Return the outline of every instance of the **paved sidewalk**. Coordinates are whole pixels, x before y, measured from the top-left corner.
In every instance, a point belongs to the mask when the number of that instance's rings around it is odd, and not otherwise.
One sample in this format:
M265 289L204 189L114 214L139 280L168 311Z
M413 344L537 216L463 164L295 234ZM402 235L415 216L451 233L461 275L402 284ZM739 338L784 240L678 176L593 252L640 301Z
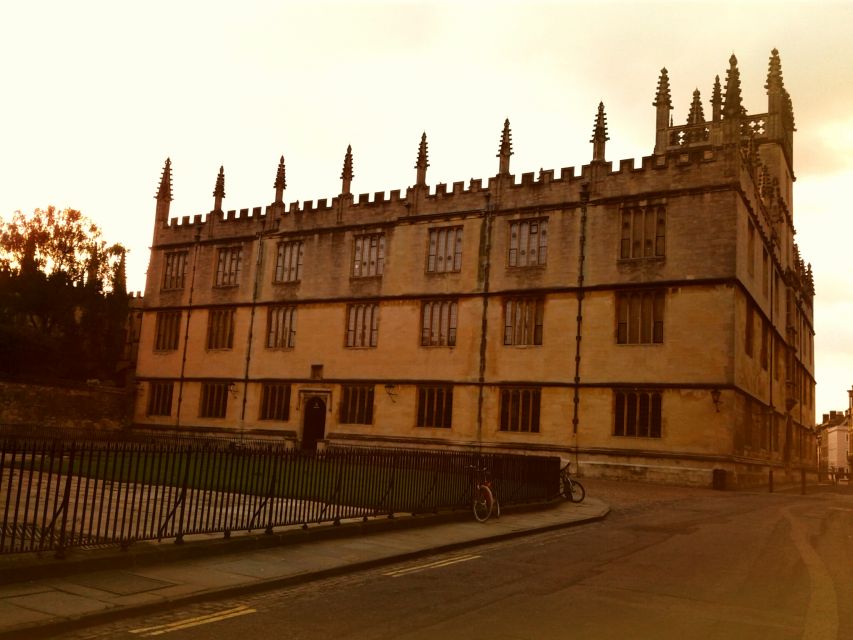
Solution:
M560 502L537 510L510 511L481 525L468 513L443 514L436 516L401 516L396 518L318 526L277 532L272 536L245 536L229 540L188 541L180 547L170 543L137 543L127 553L111 549L93 553L79 552L65 561L22 557L5 559L0 571L0 638L40 638L75 628L199 601L236 596L294 584L470 546L600 520L608 514L610 506L592 497L581 504Z

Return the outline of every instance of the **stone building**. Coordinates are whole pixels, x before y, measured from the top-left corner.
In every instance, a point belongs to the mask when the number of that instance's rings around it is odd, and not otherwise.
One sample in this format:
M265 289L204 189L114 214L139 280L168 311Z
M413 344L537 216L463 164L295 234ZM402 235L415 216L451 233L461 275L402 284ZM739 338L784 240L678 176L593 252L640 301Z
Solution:
M427 135L419 141L414 184L404 192L353 195L353 150L347 148L338 197L285 205L285 158L279 162L271 205L223 212L224 170L217 177L211 213L170 220L171 166L167 159L159 187L140 343L135 423L149 427L232 431L290 439L294 445L313 449L319 443L551 452L575 458L583 473L708 484L713 469L726 469L735 482L765 478L771 465L790 470L814 465L813 281L793 239L793 111L775 49L769 61L766 111L749 115L742 104L738 63L732 55L724 87L715 79L708 118L696 90L684 125L673 124L668 74L662 69L654 101L656 124L653 155L612 165L606 158L607 127L604 106L599 105L592 133L592 162L579 168L511 174L511 126L505 121L499 145L497 174L489 179L428 186Z
M818 443L818 465L820 474L823 475L829 472L839 471L848 475L851 471L851 435L853 435L853 387L848 392L848 409L844 411L833 411L823 414L822 421L816 428Z

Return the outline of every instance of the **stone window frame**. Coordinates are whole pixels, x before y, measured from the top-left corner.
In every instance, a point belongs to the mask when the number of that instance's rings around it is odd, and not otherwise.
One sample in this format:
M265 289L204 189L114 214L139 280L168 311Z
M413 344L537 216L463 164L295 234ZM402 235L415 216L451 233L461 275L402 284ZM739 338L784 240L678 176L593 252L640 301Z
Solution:
M498 427L500 432L540 433L541 406L541 388L530 386L508 386L499 388L499 414Z
M339 424L359 424L372 425L373 421L375 394L374 385L358 384L342 384L341 389L341 397L339 407Z
M233 246L219 247L217 250L217 255L214 278L214 287L238 287L242 268L242 245L231 245Z
M212 308L208 310L208 320L206 344L206 350L227 350L233 348L235 317L235 308L226 307L224 308Z
M666 208L665 203L655 202L646 204L632 203L623 205L620 210L620 234L619 261L654 260L664 259L666 255Z
M350 348L376 348L378 344L379 318L379 302L367 302L365 303L353 303L346 306L346 314L345 347Z
M265 344L266 349L291 349L295 347L295 337L296 333L295 326L297 319L297 307L294 305L274 305L268 307L267 314L267 322Z
M266 382L262 384L260 408L259 413L259 420L266 420L273 421L288 422L290 418L290 406L292 390L290 383L280 382Z
M300 239L295 240L286 240L278 242L276 246L276 258L273 276L273 282L278 283L293 283L301 281L303 271L304 249L304 241Z
M435 428L452 429L453 400L453 385L418 385L417 393L416 428Z
M508 346L542 346L544 339L544 318L545 296L515 296L505 298L503 302L504 328L503 345Z
M435 299L421 301L421 328L420 347L456 347L458 316L458 299Z
M508 221L507 258L507 267L512 268L528 268L543 267L547 264L548 250L548 217L541 216Z
M156 352L167 352L177 350L180 340L180 332L182 313L181 311L156 311L154 344L153 349Z
M148 400L146 410L146 416L171 416L172 404L174 392L174 381L150 381L148 387Z
M161 290L179 290L184 288L185 284L186 269L188 258L188 250L180 250L178 251L168 251L164 253L164 262L162 286Z
M663 438L662 421L662 391L657 389L613 389L613 410L614 421L613 436L620 437Z
M430 274L457 273L461 272L462 264L463 234L463 225L449 226L433 227L428 230L428 239L426 272Z
M645 289L639 290L617 291L615 295L616 325L616 344L621 345L651 345L664 343L664 324L666 300L666 289Z
M201 382L201 387L199 401L199 418L213 418L219 419L227 417L228 396L230 392L231 383L218 381Z
M385 247L385 232L376 232L356 235L353 239L353 250L351 268L351 278L380 278L384 275Z

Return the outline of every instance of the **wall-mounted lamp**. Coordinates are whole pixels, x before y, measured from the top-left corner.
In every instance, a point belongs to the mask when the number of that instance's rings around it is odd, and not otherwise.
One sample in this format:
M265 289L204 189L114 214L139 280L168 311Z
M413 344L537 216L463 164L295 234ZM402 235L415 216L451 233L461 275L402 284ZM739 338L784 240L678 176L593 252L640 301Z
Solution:
M228 385L228 389L230 393L233 398L236 398L237 394L237 387L235 383L231 381Z
M391 398L392 402L396 403L395 397L398 395L396 391L396 385L389 383L385 384L385 388L387 395Z
M712 401L715 406L716 412L720 412L720 408L721 394L720 390L715 388L711 390L711 395Z

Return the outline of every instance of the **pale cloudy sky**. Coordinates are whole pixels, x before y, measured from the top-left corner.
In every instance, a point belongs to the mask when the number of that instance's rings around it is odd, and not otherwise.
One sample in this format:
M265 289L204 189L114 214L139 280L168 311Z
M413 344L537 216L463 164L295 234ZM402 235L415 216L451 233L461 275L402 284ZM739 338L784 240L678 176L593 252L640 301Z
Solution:
M852 213L847 195L853 178L853 2L480 2L211 2L152 0L142 3L78 0L49 2L4 2L0 17L0 217L52 204L77 208L101 225L107 238L129 246L129 288L143 289L153 222L154 196L165 157L172 157L174 182L173 216L209 212L217 169L225 164L227 210L266 205L273 199L272 184L279 155L287 157L287 202L336 196L345 146L353 144L356 194L402 188L414 183L414 162L421 131L427 131L430 154L429 184L494 176L499 135L504 117L511 120L514 144L513 173L582 165L591 158L590 134L598 101L605 102L609 126L608 160L650 155L654 141L654 95L660 67L669 69L677 123L685 120L694 87L701 90L706 112L715 73L723 79L732 51L739 59L746 109L758 113L767 110L764 86L770 49L779 48L786 87L792 96L798 131L795 137L795 219L802 256L813 265L816 278L817 413L847 407L847 391L853 383Z

